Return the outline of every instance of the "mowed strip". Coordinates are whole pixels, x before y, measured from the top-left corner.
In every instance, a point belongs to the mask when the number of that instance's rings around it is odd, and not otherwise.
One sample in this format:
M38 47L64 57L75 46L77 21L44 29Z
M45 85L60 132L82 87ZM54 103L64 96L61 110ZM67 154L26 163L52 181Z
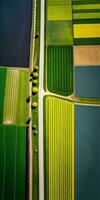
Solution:
M8 69L7 72L6 78L5 93L4 104L3 121L4 124L14 124L16 123L21 124L25 124L27 120L28 114L28 106L26 102L26 99L28 95L28 76L28 72L25 70L12 69Z
M93 4L98 4L98 0L90 0L92 1L88 0L72 0L73 5L82 5L87 4L85 5L90 4L90 5Z
M0 124L2 124L3 118L3 110L4 102L5 88L6 75L7 69L5 68L0 68Z

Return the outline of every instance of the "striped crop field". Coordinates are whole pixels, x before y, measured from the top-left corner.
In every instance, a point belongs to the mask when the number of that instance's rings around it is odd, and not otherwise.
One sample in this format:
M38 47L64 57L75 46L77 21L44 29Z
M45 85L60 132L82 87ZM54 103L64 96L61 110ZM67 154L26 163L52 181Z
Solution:
M28 106L26 102L26 99L29 93L28 83L29 79L29 75L28 71L23 69L21 70L17 69L5 68L0 68L0 76L4 78L1 78L0 81L1 82L0 87L1 91L0 96L0 105L2 109L0 110L2 113L0 120L1 123L8 124L26 124L27 119L28 115Z
M71 200L73 199L74 185L73 179L74 177L73 170L72 168L74 163L73 156L73 147L74 149L73 143L74 117L74 105L65 100L49 96L46 96L44 100L44 124L45 122L44 128L45 126L44 135L44 142L45 148L44 146L45 174L45 200L56 200L60 199L67 200L67 199Z
M100 197L100 193L99 189L100 185L100 147L99 143L100 139L100 106L96 105L80 105L57 97L51 96L46 96L44 100L44 187L44 191L45 199L52 200L52 199L56 200L60 199L67 200L87 200L89 199L94 200L94 199L98 200Z
M47 50L47 58L48 56L47 63L47 89L52 92L55 93L67 96L68 95L70 95L73 91L73 48L70 46L49 46Z
M74 0L72 1L73 7L73 14L74 32L74 41L75 45L80 44L100 44L100 2L97 0L85 1L87 0Z

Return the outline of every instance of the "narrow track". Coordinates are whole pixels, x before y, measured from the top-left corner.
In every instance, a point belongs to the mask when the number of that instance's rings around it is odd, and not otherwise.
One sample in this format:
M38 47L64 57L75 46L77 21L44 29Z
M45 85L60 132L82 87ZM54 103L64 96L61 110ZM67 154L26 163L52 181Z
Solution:
M28 176L29 176L28 185L28 195L27 199L30 200L32 200L33 199L32 194L32 167L33 157L32 142L32 108L31 110L32 104L32 83L30 80L29 84L29 95L31 98L30 97L29 110L29 117L31 120L29 127L28 136L28 144L29 160L29 167L28 165L29 169ZM30 57L30 70L29 77L33 69L34 65L34 59L35 43L34 36L36 24L36 0L33 0L32 13L32 24L31 39L31 46L30 48L32 49ZM30 77L28 78L30 79Z

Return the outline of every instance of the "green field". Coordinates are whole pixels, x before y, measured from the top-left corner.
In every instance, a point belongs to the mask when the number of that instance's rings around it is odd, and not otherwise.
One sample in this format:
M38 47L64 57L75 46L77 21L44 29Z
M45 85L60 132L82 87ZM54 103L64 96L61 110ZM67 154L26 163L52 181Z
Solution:
M49 91L55 93L67 96L73 93L73 48L70 46L49 46L47 50L47 86L46 86Z
M26 171L26 138L27 134L26 127L22 126L14 126L0 125L0 199L3 200L8 200L6 199L13 200L17 200L22 199L20 200L25 200L25 191Z
M71 0L64 1L66 0L59 1L53 0L55 1L49 0L47 2L46 0L46 5L47 11L46 9L47 14L46 18L47 26L46 28L47 32L47 36L46 34L47 40L47 45L73 45L73 36L72 19L72 4Z

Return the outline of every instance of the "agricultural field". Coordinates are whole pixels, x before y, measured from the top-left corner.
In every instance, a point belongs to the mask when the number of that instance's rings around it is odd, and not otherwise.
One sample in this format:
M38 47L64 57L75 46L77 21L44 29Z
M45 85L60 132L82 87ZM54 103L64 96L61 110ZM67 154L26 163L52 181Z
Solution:
M18 124L25 125L27 121L28 115L28 105L26 101L27 97L29 93L29 84L28 86L29 78L29 74L28 70L24 69L20 70L21 69L5 68L0 68L0 107L1 107L0 112L0 123L3 124Z
M26 193L25 189L26 181L26 159L27 151L26 153L27 147L27 130L26 126L12 125L0 125L0 199L14 199L16 200L22 198L20 199L25 199Z
M3 0L0 4L0 97L0 200L100 200L100 147L99 143L100 139L100 4L99 0L62 0L8 0Z

